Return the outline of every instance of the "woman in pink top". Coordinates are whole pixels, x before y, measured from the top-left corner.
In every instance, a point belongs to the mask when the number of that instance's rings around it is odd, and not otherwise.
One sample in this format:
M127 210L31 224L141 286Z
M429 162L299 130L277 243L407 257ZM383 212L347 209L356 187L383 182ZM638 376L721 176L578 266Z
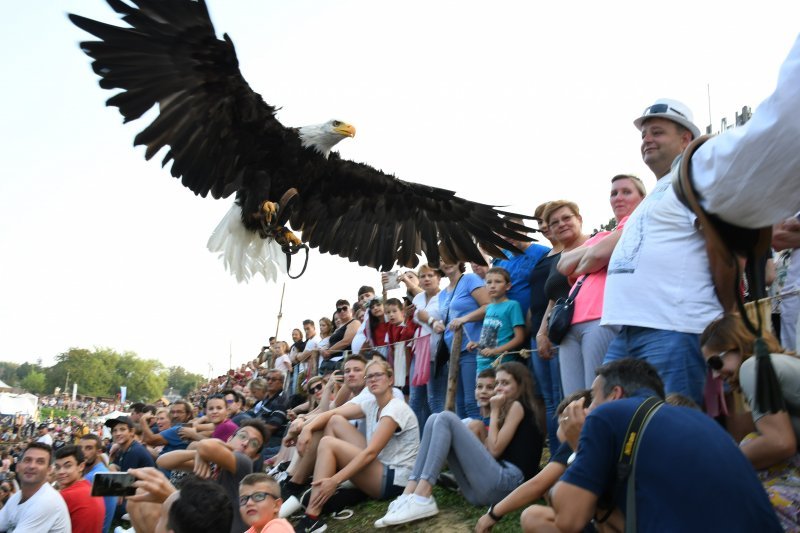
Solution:
M590 238L579 248L562 254L558 264L558 270L573 282L585 277L575 299L572 324L569 332L560 345L560 364L563 392L566 396L578 390L590 388L595 376L595 368L601 364L611 341L618 332L616 328L600 325L608 263L628 217L643 199L646 193L643 183L636 176L618 175L611 179L610 202L616 222L615 230L600 232Z

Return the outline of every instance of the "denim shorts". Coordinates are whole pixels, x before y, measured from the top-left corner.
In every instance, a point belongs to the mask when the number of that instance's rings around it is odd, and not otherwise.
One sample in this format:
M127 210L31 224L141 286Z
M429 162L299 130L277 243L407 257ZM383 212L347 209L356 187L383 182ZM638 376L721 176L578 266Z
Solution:
M400 486L394 484L395 470L391 467L384 465L383 472L383 477L381 487L380 500L386 500L393 499L400 495L404 492L404 487Z

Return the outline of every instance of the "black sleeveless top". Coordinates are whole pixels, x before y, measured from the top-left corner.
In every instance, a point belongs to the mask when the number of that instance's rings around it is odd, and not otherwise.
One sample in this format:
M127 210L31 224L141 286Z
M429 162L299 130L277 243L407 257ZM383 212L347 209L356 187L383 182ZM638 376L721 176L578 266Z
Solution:
M537 425L533 411L524 407L524 417L511 440L498 460L506 461L515 465L521 470L526 480L530 479L538 473L538 469L543 449L544 437Z
M352 319L339 327L330 337L329 346L333 346L344 338L348 325L356 319ZM349 345L347 346L340 350L349 350L351 346Z

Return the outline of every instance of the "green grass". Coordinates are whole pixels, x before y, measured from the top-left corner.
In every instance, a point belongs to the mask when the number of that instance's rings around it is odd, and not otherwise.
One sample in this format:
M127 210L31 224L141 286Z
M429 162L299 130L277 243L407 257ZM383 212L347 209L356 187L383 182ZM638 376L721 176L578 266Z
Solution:
M467 502L460 494L436 486L433 493L440 511L437 516L403 525L389 528L385 531L398 532L422 531L435 532L466 532L473 531L476 522L486 511L487 507L476 507ZM329 530L333 533L370 531L374 529L373 522L385 515L389 502L375 501L369 501L352 508L354 514L350 519L341 521L325 518ZM501 533L520 531L519 518L522 511L517 511L506 516L491 531Z
M440 513L433 517L403 525L387 528L387 532L408 532L445 533L472 532L478 520L486 511L488 507L476 507L469 503L458 493L435 486L433 492ZM373 523L386 514L389 501L368 501L352 508L354 514L350 519L338 521L324 516L329 531L333 533L358 532L375 530ZM523 509L508 514L492 528L492 533L516 533L520 531L520 517ZM549 462L550 456L549 449L545 446L540 463L540 469Z

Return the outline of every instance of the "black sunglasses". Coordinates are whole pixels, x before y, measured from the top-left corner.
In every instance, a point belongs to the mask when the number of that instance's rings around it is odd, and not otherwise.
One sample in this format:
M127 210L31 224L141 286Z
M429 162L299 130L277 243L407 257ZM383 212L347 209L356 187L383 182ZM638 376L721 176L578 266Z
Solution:
M251 499L255 502L259 502L264 501L267 497L271 497L276 500L280 498L279 497L269 493L265 492L256 492L249 495L244 495L239 497L239 504L241 508L246 505L249 499Z
M708 368L714 371L719 371L723 368L724 364L723 357L731 350L726 350L711 356L706 361Z
M338 307L336 308L336 312L339 313L347 310L350 308L347 306L341 306L343 307Z
M670 110L684 118L687 118L685 114L671 107L666 104L655 104L645 109L643 113L644 116L653 114L666 113Z
M309 389L309 391L312 395L323 388L322 384L318 384Z

